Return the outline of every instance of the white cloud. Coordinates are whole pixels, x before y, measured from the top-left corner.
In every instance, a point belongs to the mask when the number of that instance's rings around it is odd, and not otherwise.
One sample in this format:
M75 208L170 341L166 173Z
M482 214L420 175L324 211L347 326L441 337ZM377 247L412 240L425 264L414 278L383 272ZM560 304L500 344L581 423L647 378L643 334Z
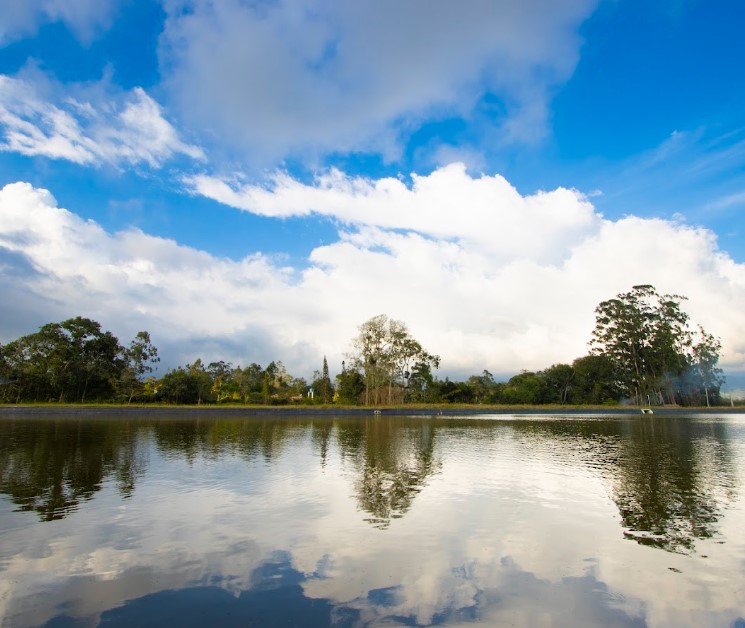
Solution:
M189 123L217 136L262 165L289 155L322 155L328 152L373 151L393 160L399 153L402 140L425 120L459 117L497 130L494 141L535 141L545 134L550 89L568 78L576 65L580 43L577 28L593 11L596 0L569 0L559 3L543 0L510 1L476 0L466 3L448 0L376 1L326 3L313 0L246 3L238 0L172 2L161 42L161 66L167 70L166 87ZM480 113L483 97L496 98L501 104L501 121Z
M745 346L741 332L741 313L745 307L745 268L718 249L712 232L672 222L631 217L616 221L602 219L579 193L561 190L523 198L501 177L471 178L455 167L416 180L411 190L388 181L362 184L337 173L338 187L327 181L299 212L313 210L354 223L362 210L378 219L339 232L339 241L314 249L303 272L285 268L258 252L235 262L133 230L110 234L97 225L57 206L49 193L24 183L8 185L0 193L0 247L3 251L4 303L46 302L59 319L77 314L93 317L125 341L141 328L150 330L168 366L201 357L242 363L282 359L294 375L309 376L326 354L337 369L359 324L381 311L405 322L428 349L441 355L444 374L464 375L487 369L497 374L542 368L583 355L594 323L594 307L601 301L640 283L652 283L662 292L687 294L685 308L693 319L724 340L723 365L732 370L745 370ZM273 192L263 192L263 208L273 216L290 213L285 189L294 189L291 181ZM426 214L425 203L439 198ZM38 321L39 312L30 312L29 320Z
M439 239L456 239L471 247L476 246L492 260L530 259L542 262L559 260L577 243L600 227L601 219L580 193L561 188L549 193L542 192L524 197L500 175L471 178L463 164L455 163L439 169L427 176L413 175L411 188L395 177L376 180L349 177L335 169L321 176L311 185L301 183L282 172L274 176L270 186L248 185L232 187L225 181L205 175L189 177L186 182L191 191L231 206L264 216L278 217L301 216L313 213L329 216L349 224L408 230Z
M3 0L3 16L0 22L0 45L22 36L35 34L39 26L45 23L61 21L84 43L89 43L97 33L108 28L111 24L121 0Z
M82 101L69 96L54 103L45 99L31 82L0 75L0 150L17 152L26 155L40 155L55 159L64 159L83 165L98 165L102 163L158 166L175 155L182 154L194 159L203 159L204 155L201 149L183 142L171 124L163 118L159 105L140 87L112 101L98 94L96 102Z

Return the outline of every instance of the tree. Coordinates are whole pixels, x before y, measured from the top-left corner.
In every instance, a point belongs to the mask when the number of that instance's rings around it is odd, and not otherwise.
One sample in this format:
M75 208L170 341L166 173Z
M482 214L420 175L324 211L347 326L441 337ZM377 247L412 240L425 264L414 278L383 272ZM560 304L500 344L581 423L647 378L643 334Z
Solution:
M426 363L417 362L412 369L408 382L408 400L415 403L435 402L439 399L439 391L435 390L435 380L432 374L430 365Z
M128 405L132 400L135 394L144 391L144 378L154 370L152 365L157 364L160 360L157 349L152 343L149 333L145 331L140 331L123 352L126 365L122 372L121 383L123 390L128 392Z
M720 388L724 381L723 372L717 365L721 348L721 342L699 326L698 331L698 341L692 346L692 371L694 378L692 385L694 391L699 390L698 398L700 403L700 391L703 390L706 406L710 406L712 401L718 402Z
M479 404L494 402L495 384L493 376L488 370L484 370L481 375L473 375L469 377L466 383L470 388L472 392L473 402Z
M245 402L258 403L262 403L262 389L264 378L264 371L260 364L252 363L243 369L238 368L234 376L240 398Z
M355 368L347 368L345 362L342 362L342 371L336 377L336 392L334 400L344 404L358 404L365 389L365 380L361 373Z
M325 354L323 360L322 372L319 391L322 403L326 404L330 402L333 396L333 387L330 379L328 363Z
M608 403L618 402L623 397L623 390L620 382L616 365L607 355L599 354L593 354L576 359L572 365L574 376L572 383L571 399L573 403L601 405Z
M417 364L430 366L435 369L439 367L440 358L425 351L419 342L414 339L403 322L391 319L383 314L371 318L360 326L358 335L353 339L354 352L351 357L353 366L364 374L364 392L366 405L377 405L387 399L387 403L393 403L394 389L401 402L414 368Z
M213 381L209 372L203 365L201 358L197 358L193 364L187 365L186 369L189 375L192 379L196 388L197 394L197 404L200 404L204 401L213 401Z
M640 404L654 400L660 403L684 403L690 400L691 373L698 363L707 374L708 382L716 386L715 364L718 360L720 347L718 341L701 329L698 334L704 344L699 350L700 360L696 357L695 342L696 335L690 329L688 315L680 308L680 301L686 298L678 295L660 295L652 285L639 285L613 299L601 302L596 309L596 325L591 343L593 354L607 356L614 364L623 393Z
M212 362L208 365L206 370L210 377L212 383L211 392L215 397L216 401L219 403L227 399L231 398L237 389L232 378L234 370L231 363L227 363L221 360L220 361Z
M328 365L326 357L324 355L322 371L314 371L310 386L313 391L313 398L315 403L320 403L327 404L331 402L334 397L334 387L330 378Z
M446 403L472 403L474 400L474 394L472 389L467 382L455 382L446 378L445 380L437 383L437 390L439 401Z
M170 403L181 404L190 404L197 403L200 399L198 382L194 376L186 369L179 367L166 373L160 381L158 392L159 397L165 401Z
M542 403L543 383L539 374L534 372L524 371L519 374L512 377L507 383L502 393L502 397L505 403L512 404L535 404Z
M556 364L538 373L542 383L542 387L541 396L539 402L542 403L565 404L572 401L572 395L575 372L572 366L565 364Z
M3 360L7 378L14 382L16 399L33 400L84 401L88 398L100 399L111 398L125 364L122 355L123 349L116 338L109 332L103 332L98 322L82 317L77 317L57 323L51 323L41 326L38 332L20 338L3 347Z

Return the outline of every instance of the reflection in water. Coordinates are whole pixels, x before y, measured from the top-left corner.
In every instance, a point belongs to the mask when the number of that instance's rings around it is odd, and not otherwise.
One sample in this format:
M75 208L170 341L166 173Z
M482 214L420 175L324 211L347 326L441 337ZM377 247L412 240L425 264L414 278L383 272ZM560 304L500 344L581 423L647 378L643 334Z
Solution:
M182 416L156 414L136 419L0 418L0 494L0 563L0 618L13 624L102 625L373 625L488 624L621 625L732 624L740 619L745 600L737 584L745 559L745 544L739 539L743 513L740 491L745 444L742 421L657 415L653 417L559 418L266 417ZM674 614L676 602L703 599L697 620ZM632 585L646 575L661 586L646 598L648 587ZM667 595L669 600L662 620L649 610ZM718 554L710 538L725 544Z
M214 458L233 453L248 461L259 457L268 462L279 456L288 444L303 439L308 431L322 467L327 461L335 434L341 456L358 470L353 487L360 508L369 515L365 520L383 530L392 520L404 516L430 477L443 467L435 452L437 430L467 428L472 439L491 437L492 430L512 430L523 438L528 449L549 451L569 464L583 463L598 471L609 484L626 529L624 534L637 542L673 551L693 551L696 540L713 536L723 508L737 497L737 474L724 423L716 421L691 421L669 416L620 420L484 421L383 416L359 418L290 418L253 420L212 418L160 418L153 420L84 420L67 418L54 420L5 420L0 422L0 489L23 511L36 511L42 520L60 519L76 509L80 501L91 499L107 479L114 478L123 497L129 496L147 467L147 444L152 434L156 447L165 455L193 462L198 457Z
M142 436L152 434L157 448L165 455L192 462L198 457L216 458L228 454L237 454L247 460L261 456L267 462L280 455L284 446L293 440L302 438L308 428L322 465L326 463L333 432L336 425L340 451L358 468L359 477L353 486L361 509L371 516L365 520L380 528L387 527L391 519L403 517L428 477L440 466L433 461L435 422L431 419L409 419L402 417L335 419L234 420L210 419L185 420L181 418L136 422L112 420L86 421L68 419L0 422L0 491L9 495L21 510L36 510L43 520L59 519L74 511L80 501L91 499L109 476L115 477L123 497L129 496L146 465Z
M623 439L618 462L618 471L614 484L614 498L628 530L625 534L639 542L674 551L693 551L696 539L710 538L717 533L717 524L726 506L736 498L736 471L734 459L721 423L692 423L668 417L660 417L654 420L643 419L631 425L630 435Z
M100 626L125 626L154 627L173 626L202 628L206 626L258 626L270 628L277 626L302 626L310 628L330 626L344 627L357 625L359 614L356 610L335 606L326 600L316 600L306 597L301 585L308 578L292 567L289 555L280 551L257 568L250 575L251 587L236 596L218 586L203 586L161 591L126 602L123 606L105 611L101 617Z
M643 544L677 552L688 552L694 550L696 539L706 539L716 535L718 522L727 506L737 499L737 473L736 464L724 423L720 421L691 421L680 417L659 415L623 421L618 420L517 422L512 424L516 432L529 435L529 447L539 447L541 442L568 462L581 462L598 472L609 484L625 528L624 536Z
M355 483L355 491L360 508L370 515L365 520L383 530L390 525L391 519L401 518L410 508L413 500L424 486L428 477L439 469L440 463L434 460L436 421L432 419L418 419L385 416L353 420L339 423L339 441L342 454L357 465L359 476Z
M8 495L21 511L36 511L42 520L49 521L62 518L76 509L80 501L91 499L100 489L104 480L113 476L123 497L129 497L134 489L136 478L144 473L147 462L138 427L128 421L96 421L67 419L56 421L38 421L8 420L0 422L0 491Z
M360 626L377 624L421 626L414 615L396 615L402 593L401 586L370 590L364 598L352 600L344 604L334 604L326 599L316 599L306 596L302 585L308 582L308 576L293 568L290 556L283 552L278 552L255 569L250 576L251 587L235 595L218 586L197 586L174 590L166 590L140 597L102 613L100 626L137 626L142 628L172 626L201 628L205 626L259 626L263 627L300 626L308 628ZM481 618L480 607L500 607L505 599L520 600L527 626L539 624L549 616L553 626L647 626L643 618L615 607L612 596L605 585L590 574L549 583L521 570L508 560L499 567L504 584L500 589L484 589L469 605L444 608L432 618L431 625L478 622ZM70 617L55 617L55 624L61 624ZM495 616L496 625L504 624Z
M311 422L306 418L291 418L250 420L205 418L186 420L182 417L165 420L159 419L152 421L157 447L167 455L192 461L199 456L216 459L225 454L237 454L248 460L261 456L268 462L281 454L284 447L295 438L301 435Z

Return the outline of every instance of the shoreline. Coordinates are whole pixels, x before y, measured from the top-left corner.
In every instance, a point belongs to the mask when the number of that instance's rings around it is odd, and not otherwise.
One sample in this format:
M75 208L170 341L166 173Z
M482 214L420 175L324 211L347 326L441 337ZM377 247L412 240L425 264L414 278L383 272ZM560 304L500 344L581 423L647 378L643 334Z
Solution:
M500 415L600 416L604 417L619 416L671 416L733 414L745 414L745 407L739 406L732 407L728 406L691 408L671 407L654 407L652 415L644 415L637 406L478 406L384 406L380 407L364 406L323 407L311 406L242 406L228 405L224 406L208 405L187 406L141 405L78 405L70 404L20 405L0 405L0 416L81 415L90 417L96 415L120 416L167 415L207 416L216 417L298 416L332 417L347 416L391 416L446 417Z

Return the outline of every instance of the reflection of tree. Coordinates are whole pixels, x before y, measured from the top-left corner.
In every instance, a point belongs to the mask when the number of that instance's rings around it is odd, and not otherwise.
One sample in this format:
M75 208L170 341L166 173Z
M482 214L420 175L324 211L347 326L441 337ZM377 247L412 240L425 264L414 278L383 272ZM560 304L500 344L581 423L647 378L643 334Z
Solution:
M260 455L268 462L279 455L287 444L308 426L310 422L308 418L277 418L249 419L192 417L187 415L166 420L160 420L154 423L155 438L159 449L167 455L175 455L191 461L198 456L213 458L226 454L238 455L250 460Z
M723 425L719 423L695 423L675 417L656 417L652 419L641 419L631 425L631 433L623 440L618 462L618 474L614 483L614 498L626 527L626 536L644 544L648 544L672 551L692 551L697 539L709 538L714 535L724 506L735 498L736 474L731 452L727 446Z
M416 496L441 465L434 455L435 430L465 429L469 439L490 441L508 432L529 457L553 457L561 464L582 464L608 481L628 539L672 551L692 551L697 540L715 536L724 509L736 499L737 474L724 423L655 414L648 418L573 420L455 420L384 416L344 418L316 417L272 417L242 418L191 415L151 416L134 422L120 417L107 419L3 419L0 423L0 489L22 510L37 512L44 521L64 517L82 501L93 498L107 480L113 480L124 497L131 495L139 478L144 474L151 438L164 456L192 461L201 457L214 460L226 455L275 462L292 444L310 443L323 466L337 446L343 463L355 470L354 490L358 505L372 525L383 529L408 512Z
M42 519L48 521L62 518L77 507L80 501L91 499L108 477L115 477L120 491L125 497L131 494L137 477L144 473L145 461L137 443L137 429L126 421L99 421L65 419L61 420L0 420L0 492L6 493L21 511L36 511Z
M724 508L736 498L736 469L723 424L715 421L703 422L683 417L656 415L648 418L577 421L519 421L512 424L515 430L525 438L525 445L533 451L542 449L541 441L563 459L577 459L602 475L612 487L613 497L621 515L626 537L643 544L677 552L693 551L696 540L714 536Z
M344 456L353 460L359 469L360 476L354 485L360 507L371 516L366 520L381 529L388 527L391 519L400 518L408 511L416 495L422 490L428 477L437 471L440 465L433 457L435 434L434 420L426 419L416 419L401 417L376 417L338 423L340 447Z
M333 424L330 419L321 418L313 421L311 425L311 435L314 447L318 450L321 460L321 466L325 468L328 454L329 446L331 439Z

